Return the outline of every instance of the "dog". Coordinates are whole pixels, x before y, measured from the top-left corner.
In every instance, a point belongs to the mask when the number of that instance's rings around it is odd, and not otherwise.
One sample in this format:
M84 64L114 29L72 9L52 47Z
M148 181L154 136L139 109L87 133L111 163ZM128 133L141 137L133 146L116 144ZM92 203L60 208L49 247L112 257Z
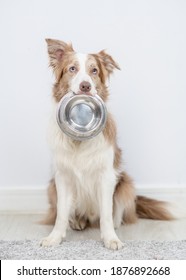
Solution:
M109 95L107 81L114 70L120 68L113 58L103 50L95 54L83 54L75 52L72 45L59 40L46 39L50 63L55 75L55 83L53 87L53 111L50 124L50 143L54 161L54 175L49 185L48 191L50 207L45 223L50 224L55 224L51 233L41 241L41 246L50 246L60 244L65 237L68 224L72 229L79 230L83 230L89 225L91 226L96 224L100 226L101 237L106 247L110 249L115 250L122 248L123 244L117 236L115 231L122 223L132 223L136 222L138 218L143 218L165 220L171 220L173 217L166 207L166 203L141 196L136 195L134 186L132 180L126 172L122 170L122 153L117 144L117 131L115 122L111 113L109 111L105 127L102 132L93 138L85 141L77 141L64 134L59 127L56 120L56 109L62 97L70 91L76 94L99 95L107 105Z

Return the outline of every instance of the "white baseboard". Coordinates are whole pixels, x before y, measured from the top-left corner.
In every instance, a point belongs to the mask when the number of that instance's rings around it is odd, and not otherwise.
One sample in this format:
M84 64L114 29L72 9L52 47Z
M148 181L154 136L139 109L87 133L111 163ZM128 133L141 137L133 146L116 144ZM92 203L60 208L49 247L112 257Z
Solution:
M48 208L48 204L47 193L46 188L42 187L28 188L17 188L14 187L10 188L0 188L0 213L24 213L26 214L42 213L46 212ZM165 185L136 185L136 191L138 195L143 195L149 197L171 202L181 205L186 206L186 186L175 185L171 185L169 188Z

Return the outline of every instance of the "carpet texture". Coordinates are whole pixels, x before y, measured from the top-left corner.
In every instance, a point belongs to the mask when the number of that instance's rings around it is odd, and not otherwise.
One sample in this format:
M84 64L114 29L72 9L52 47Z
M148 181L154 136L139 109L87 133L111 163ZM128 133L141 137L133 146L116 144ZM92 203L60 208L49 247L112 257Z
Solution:
M111 259L118 260L116 259L135 260L147 260L160 259L164 260L166 259L171 260L173 259L186 260L186 240L178 241L168 241L164 242L150 241L128 241L124 242L124 246L121 250L117 251L113 251L109 250L104 247L102 242L90 240L84 241L65 241L61 245L49 248L43 248L39 246L39 241L35 240L27 240L23 241L0 241L0 260L11 260L15 259L20 260L39 259L48 260L71 259Z

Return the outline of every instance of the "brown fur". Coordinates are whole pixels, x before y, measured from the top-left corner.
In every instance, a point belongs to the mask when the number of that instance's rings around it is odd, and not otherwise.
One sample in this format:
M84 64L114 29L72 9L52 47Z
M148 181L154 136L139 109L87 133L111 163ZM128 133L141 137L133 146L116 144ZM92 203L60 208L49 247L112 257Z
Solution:
M74 52L73 48L71 44L68 44L62 41L51 39L46 39L46 40L48 47L48 52L50 61L50 65L53 69L57 81L59 80L61 72L61 64L67 54L72 53Z
M116 125L114 120L111 114L111 113L108 112L108 114L106 124L104 129L103 132L105 138L111 145L115 145L117 139L116 138L117 131L116 130Z
M152 199L142 196L137 196L136 205L137 213L140 218L152 219L161 220L170 220L174 219L174 218L167 209L168 203L162 201L158 201L154 199Z
M100 51L97 55L104 67L107 71L108 74L107 77L111 76L109 75L112 74L115 68L119 70L120 70L120 69L119 65L115 62L111 56L104 51L106 50L101 50L103 51Z

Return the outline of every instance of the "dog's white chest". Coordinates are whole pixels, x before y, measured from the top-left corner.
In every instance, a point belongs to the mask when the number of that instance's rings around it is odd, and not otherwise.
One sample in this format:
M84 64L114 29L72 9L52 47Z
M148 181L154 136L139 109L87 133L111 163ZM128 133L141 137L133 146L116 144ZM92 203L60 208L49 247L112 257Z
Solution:
M101 134L90 140L84 141L79 143L75 143L68 137L61 132L56 125L56 128L52 138L53 139L52 143L51 141L54 158L54 167L55 171L60 171L67 179L72 188L74 200L74 207L83 213L87 213L89 217L90 216L98 216L99 214L98 200L102 176L105 173L115 173L113 166L113 162L114 152L112 147L106 141L103 135ZM106 181L105 184L109 184Z
M51 128L49 137L50 141L50 145L54 156L54 162L57 169L62 169L77 174L81 173L82 177L87 174L93 175L94 172L98 173L99 170L103 171L105 169L109 167L107 166L113 165L113 160L114 152L112 147L106 141L102 133L92 139L80 142L76 142L72 141L69 137L62 133L56 123L51 126Z

